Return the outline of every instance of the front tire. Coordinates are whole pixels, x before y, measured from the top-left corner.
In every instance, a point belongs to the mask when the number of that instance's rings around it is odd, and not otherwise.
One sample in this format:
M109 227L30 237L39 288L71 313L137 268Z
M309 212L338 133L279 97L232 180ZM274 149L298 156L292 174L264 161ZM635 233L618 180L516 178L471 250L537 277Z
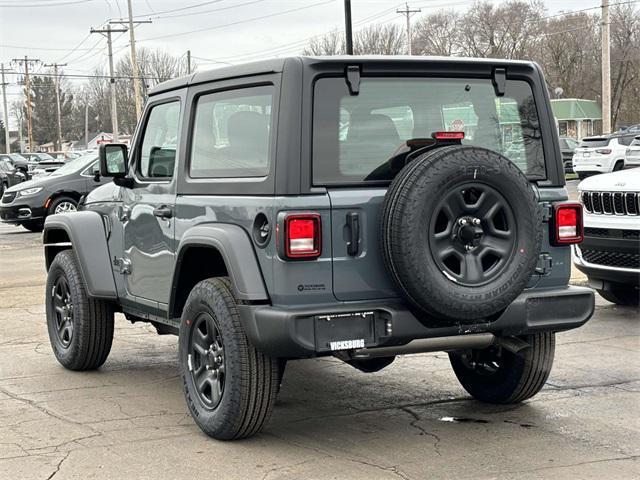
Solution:
M26 229L31 232L37 233L42 232L43 228L44 228L44 224L42 221L38 220L33 220L35 221L30 221L22 223L21 225Z
M477 400L489 403L506 404L519 403L536 395L546 383L552 367L555 349L555 334L551 332L544 332L520 337L529 345L515 354L500 346L479 350L469 350L462 352L453 352L449 354L451 363L454 371L463 388Z
M179 336L179 364L186 402L194 420L204 433L219 440L229 440L249 437L259 432L268 421L274 406L280 379L279 360L263 355L249 343L241 324L236 302L227 279L213 278L199 282L190 293L182 314Z
M62 196L57 198L53 201L49 207L48 212L49 215L64 213L68 213L77 211L78 202L74 199L66 196Z
M631 306L640 307L640 289L623 285L617 285L605 290L597 290L598 293L606 300L612 303L623 306Z
M53 351L58 361L66 368L72 370L92 370L98 368L106 361L112 345L114 322L114 313L112 304L106 301L88 297L76 256L72 250L66 250L57 254L49 268L46 287L46 312L48 332Z

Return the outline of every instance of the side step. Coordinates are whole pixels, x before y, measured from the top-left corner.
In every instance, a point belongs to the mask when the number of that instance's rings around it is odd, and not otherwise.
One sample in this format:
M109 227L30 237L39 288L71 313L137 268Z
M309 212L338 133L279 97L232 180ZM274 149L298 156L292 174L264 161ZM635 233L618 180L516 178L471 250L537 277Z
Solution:
M441 337L437 338L417 339L412 341L405 345L385 347L355 349L350 356L353 359L364 359L386 357L398 355L422 353L442 351L449 351L469 349L479 349L486 348L496 343L496 338L494 334L490 333L478 333L465 335Z

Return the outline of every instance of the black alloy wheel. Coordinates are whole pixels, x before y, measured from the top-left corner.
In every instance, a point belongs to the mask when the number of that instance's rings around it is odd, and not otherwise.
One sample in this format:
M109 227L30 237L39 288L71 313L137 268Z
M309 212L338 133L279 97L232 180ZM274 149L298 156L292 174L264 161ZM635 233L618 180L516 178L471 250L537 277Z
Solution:
M466 182L452 189L445 195L436 207L430 223L428 239L432 255L439 268L448 279L464 286L477 286L485 284L501 274L513 256L516 244L516 225L512 209L504 197L494 187L478 182Z
M73 325L74 319L72 298L67 280L63 273L55 279L51 294L56 324L56 334L61 344L64 348L68 348L72 340L74 327Z
M219 404L224 392L225 376L225 367L224 348L219 328L214 317L207 312L203 312L195 319L189 342L190 348L189 359L190 371L198 396L204 407L208 409L215 409Z

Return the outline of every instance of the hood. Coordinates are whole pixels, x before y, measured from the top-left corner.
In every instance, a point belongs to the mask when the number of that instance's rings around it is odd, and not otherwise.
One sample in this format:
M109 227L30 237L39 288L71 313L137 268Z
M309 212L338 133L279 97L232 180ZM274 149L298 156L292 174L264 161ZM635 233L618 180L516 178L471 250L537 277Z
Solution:
M59 182L60 176L53 177L49 176L44 176L23 182L22 182L7 189L6 192L15 192L23 190L30 188L39 187L46 187L52 184Z
M582 191L586 190L591 191L607 191L630 192L640 192L640 168L624 170L611 173L592 176L582 181L578 186L578 190Z

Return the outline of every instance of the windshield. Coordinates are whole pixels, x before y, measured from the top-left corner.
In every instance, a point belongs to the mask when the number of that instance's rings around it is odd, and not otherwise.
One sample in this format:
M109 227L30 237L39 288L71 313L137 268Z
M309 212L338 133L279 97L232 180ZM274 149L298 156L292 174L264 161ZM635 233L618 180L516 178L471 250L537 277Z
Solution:
M21 155L19 154L10 154L10 157L15 160L22 161L27 161L27 159Z
M14 169L12 165L8 160L4 159L0 159L0 171L3 171L9 173L14 171Z
M609 142L609 138L586 138L581 141L580 146L582 148L595 148L604 147L608 146Z
M51 176L58 176L76 172L85 168L98 159L97 154L91 153L77 158L70 161L51 173Z
M433 132L450 131L464 131L465 137L461 144L488 148L507 157L531 178L545 178L545 171L541 132L537 112L531 88L526 81L507 80L505 96L497 97L490 79L424 78L361 78L359 95L350 95L344 78L320 78L315 84L313 130L313 178L315 184L348 183L391 180L398 170L393 165L404 164L404 159L431 138Z

